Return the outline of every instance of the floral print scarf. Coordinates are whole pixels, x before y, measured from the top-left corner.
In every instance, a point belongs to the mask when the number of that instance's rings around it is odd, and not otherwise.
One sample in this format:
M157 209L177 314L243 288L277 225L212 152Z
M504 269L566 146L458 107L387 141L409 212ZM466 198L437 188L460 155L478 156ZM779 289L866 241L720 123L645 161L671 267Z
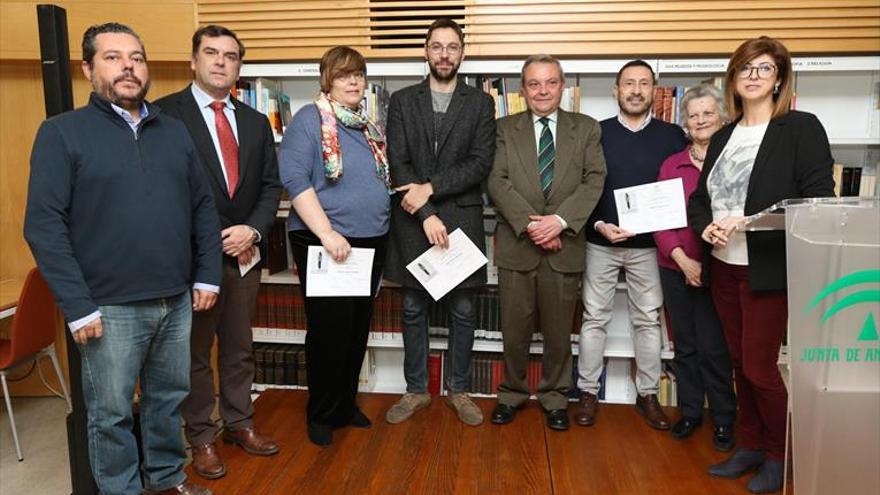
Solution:
M321 92L315 103L319 111L321 122L321 130L322 152L325 176L328 180L336 182L343 174L343 164L341 150L339 144L337 124L341 122L345 127L363 130L365 137L376 162L376 175L391 192L390 183L389 167L385 151L386 144L385 139L379 127L368 118L362 105L357 110L353 110L332 100L328 94Z

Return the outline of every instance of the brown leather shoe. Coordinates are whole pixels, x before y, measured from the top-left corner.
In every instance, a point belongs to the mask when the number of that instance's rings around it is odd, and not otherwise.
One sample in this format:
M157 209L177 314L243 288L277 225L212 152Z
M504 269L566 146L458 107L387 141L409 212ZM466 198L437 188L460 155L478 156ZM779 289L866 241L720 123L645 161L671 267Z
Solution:
M590 426L594 424L599 405L597 395L586 392L585 391L580 398L579 403L575 410L574 418L576 423L580 426Z
M175 487L160 491L156 491L146 490L143 495L213 495L212 491L206 488L187 481Z
M223 477L226 473L226 467L218 452L215 444L212 442L207 444L192 446L193 468L195 473L203 478L211 480Z
M661 430L667 430L671 427L668 418L663 411L660 405L656 394L651 394L638 397L635 406L637 410L644 418L649 426Z
M266 456L274 455L279 451L279 447L277 443L269 438L260 434L253 425L247 428L234 430L224 429L223 440L225 443L237 445L241 447L248 453L253 455Z

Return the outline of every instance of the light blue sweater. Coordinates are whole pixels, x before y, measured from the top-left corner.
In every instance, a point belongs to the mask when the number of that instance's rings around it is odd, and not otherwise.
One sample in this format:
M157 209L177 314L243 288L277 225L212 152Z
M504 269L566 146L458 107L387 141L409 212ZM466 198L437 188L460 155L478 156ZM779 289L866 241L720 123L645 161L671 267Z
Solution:
M348 128L338 124L338 134L343 165L343 175L335 183L325 179L321 147L320 119L317 107L310 103L298 111L284 134L280 148L279 169L282 183L292 199L310 187L315 189L322 207L329 218L333 229L345 237L363 238L384 235L389 228L390 201L387 189L376 173L376 163L362 130ZM288 221L288 230L309 230L292 208Z

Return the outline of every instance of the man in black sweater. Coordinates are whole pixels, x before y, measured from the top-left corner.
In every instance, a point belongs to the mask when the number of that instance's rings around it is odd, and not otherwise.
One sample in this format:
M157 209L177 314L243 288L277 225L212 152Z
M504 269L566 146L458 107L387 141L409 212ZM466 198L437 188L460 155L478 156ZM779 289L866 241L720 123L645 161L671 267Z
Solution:
M82 355L83 392L87 412L90 466L101 494L163 493L210 494L209 490L187 482L183 467L187 457L180 433L180 407L189 390L189 345L192 311L204 311L214 306L221 281L221 251L219 223L214 202L195 149L183 124L160 113L159 108L144 101L150 83L145 50L139 36L128 26L112 23L90 27L83 36L83 71L94 87L87 106L44 121L34 143L24 232L39 267L53 293ZM141 474L132 423L132 399L140 377L144 466Z
M661 333L659 319L662 297L655 245L651 233L635 235L619 227L613 190L656 181L662 162L670 155L681 150L687 143L681 128L651 117L655 79L653 69L645 61L635 60L624 65L618 73L613 91L620 108L618 116L602 121L602 144L607 170L603 193L588 223L587 234L586 265L582 287L584 314L580 340L578 387L584 392L575 415L576 422L583 427L594 423L598 407L599 378L602 372L608 324L611 320L614 296L620 269L625 271L637 369L636 386L638 393L636 407L650 426L660 429L669 429L669 422L659 405L657 397L661 366Z

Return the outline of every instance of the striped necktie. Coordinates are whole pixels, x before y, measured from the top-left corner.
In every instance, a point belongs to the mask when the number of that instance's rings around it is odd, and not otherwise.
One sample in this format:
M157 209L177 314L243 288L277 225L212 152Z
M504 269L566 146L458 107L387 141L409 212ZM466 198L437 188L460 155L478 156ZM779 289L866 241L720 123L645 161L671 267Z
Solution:
M539 151L538 156L538 169L541 188L545 199L549 196L551 188L556 157L556 152L552 133L549 126L549 119L546 117L541 117L538 121L543 125L538 146Z

